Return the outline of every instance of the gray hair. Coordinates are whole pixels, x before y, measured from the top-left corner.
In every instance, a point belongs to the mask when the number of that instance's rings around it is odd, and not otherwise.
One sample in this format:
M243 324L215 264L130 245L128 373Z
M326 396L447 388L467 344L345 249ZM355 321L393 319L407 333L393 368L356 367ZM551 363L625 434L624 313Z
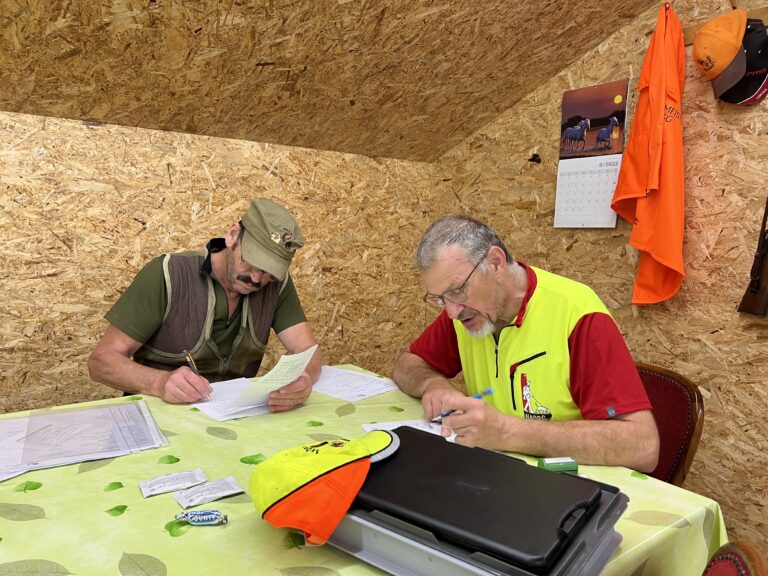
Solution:
M462 249L468 261L475 263L480 261L492 246L499 246L505 253L507 265L512 264L513 259L506 247L492 228L472 218L462 215L450 215L441 218L434 222L423 235L416 250L415 261L417 267L422 272L429 268L437 259L442 251L451 246L457 246Z

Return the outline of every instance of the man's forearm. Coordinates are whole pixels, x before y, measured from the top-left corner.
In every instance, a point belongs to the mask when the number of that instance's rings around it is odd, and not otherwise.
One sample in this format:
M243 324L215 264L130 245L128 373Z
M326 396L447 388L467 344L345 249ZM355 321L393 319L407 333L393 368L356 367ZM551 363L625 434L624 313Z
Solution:
M393 371L393 379L404 392L412 397L421 398L427 386L436 381L444 382L445 384L450 385L449 380L430 366L423 360L419 357L409 352L405 352L400 355L395 364Z
M164 375L164 371L147 367L137 363L116 351L106 350L91 355L88 361L89 376L95 381L129 393L138 393L159 396L160 381Z
M585 420L557 422L534 420L523 420L513 416L507 416L506 430L500 446L485 446L486 448L507 450L545 457L562 456L571 456L581 463L599 465L620 465L640 471L649 472L655 468L658 456L658 437L654 425L648 423L644 417L636 421L629 421L620 419L606 420ZM647 415L652 419L652 415L648 411Z
M311 381L313 384L317 381L320 376L322 368L324 361L324 357L321 350L318 346L310 361L307 366L306 371L310 376Z

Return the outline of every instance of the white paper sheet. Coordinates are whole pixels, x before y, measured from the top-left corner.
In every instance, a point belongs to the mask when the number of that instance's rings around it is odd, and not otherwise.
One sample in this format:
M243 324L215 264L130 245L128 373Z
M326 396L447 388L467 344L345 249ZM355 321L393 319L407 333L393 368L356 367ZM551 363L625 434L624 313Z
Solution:
M438 435L441 435L441 424L427 421L428 420L407 420L405 421L394 421L363 424L362 426L365 431L382 430L393 430L400 426L406 426L414 428ZM450 442L455 442L455 432L445 439Z
M218 421L224 421L237 418L268 413L269 409L265 402L259 406L245 407L233 406L233 401L243 393L252 384L251 380L244 378L239 378L210 384L213 390L210 396L210 400L193 404L197 408L206 415Z
M398 390L397 386L391 379L379 377L355 371L347 370L329 366L323 366L320 377L313 387L313 391L349 402L354 402L391 391Z
M0 482L4 481L11 478L21 475L28 471L27 469L21 469L15 470L5 469L0 475Z
M276 365L264 376L252 378L250 387L245 390L232 402L233 406L250 407L266 403L270 392L288 384L296 380L306 368L317 348L316 345L303 352L291 355L282 355Z
M292 355L283 355L273 369L262 377L234 379L211 384L213 391L210 396L210 400L192 404L199 410L217 421L224 421L232 419L268 413L269 409L267 404L270 393L296 380L306 368L317 348L317 344L303 352Z

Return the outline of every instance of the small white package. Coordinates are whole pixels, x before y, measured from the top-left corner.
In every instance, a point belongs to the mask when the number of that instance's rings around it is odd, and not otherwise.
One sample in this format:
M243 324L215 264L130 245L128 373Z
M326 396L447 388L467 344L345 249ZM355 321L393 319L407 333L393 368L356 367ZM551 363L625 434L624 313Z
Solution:
M199 467L193 470L166 474L155 478L141 481L138 484L144 498L158 494L176 491L191 487L202 483L208 480L208 478Z
M173 494L174 499L185 509L194 506L205 503L236 494L244 492L243 488L238 484L234 477L230 476L225 478L200 485Z

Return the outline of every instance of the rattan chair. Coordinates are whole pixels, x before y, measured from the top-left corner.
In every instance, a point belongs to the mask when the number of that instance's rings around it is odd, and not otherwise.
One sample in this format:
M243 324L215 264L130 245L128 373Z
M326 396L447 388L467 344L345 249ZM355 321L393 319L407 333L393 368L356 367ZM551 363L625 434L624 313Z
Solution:
M702 396L697 386L685 377L674 372L660 367L638 363L637 368L653 408L653 413L659 433L660 441L659 461L651 476L678 486L682 485L697 449L702 431L704 413Z
M711 558L704 571L702 576L768 576L768 560L754 545L743 541L733 541L720 547Z

